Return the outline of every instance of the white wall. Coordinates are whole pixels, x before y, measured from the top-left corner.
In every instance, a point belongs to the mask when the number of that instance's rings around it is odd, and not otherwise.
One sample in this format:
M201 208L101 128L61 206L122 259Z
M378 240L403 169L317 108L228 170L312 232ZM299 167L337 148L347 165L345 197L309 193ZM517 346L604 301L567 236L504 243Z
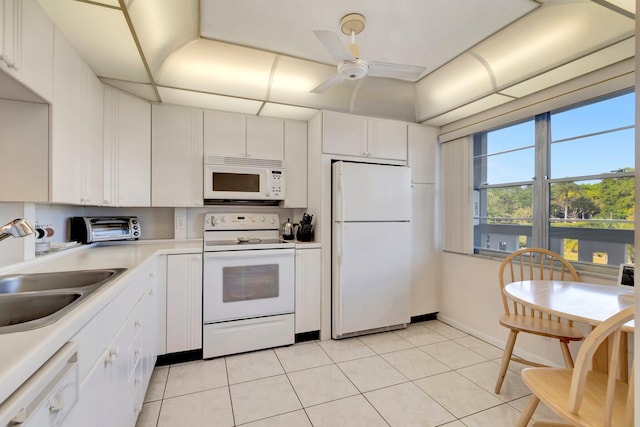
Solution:
M509 331L498 324L498 317L503 311L499 290L498 271L501 260L477 256L441 252L440 257L439 284L439 301L440 311L438 317L442 320L503 349ZM548 364L565 366L557 341L528 334L519 334L515 353ZM615 281L581 274L581 280L593 283L609 284L613 285ZM580 343L571 343L571 349L575 358ZM587 332L591 329L586 325L576 325Z

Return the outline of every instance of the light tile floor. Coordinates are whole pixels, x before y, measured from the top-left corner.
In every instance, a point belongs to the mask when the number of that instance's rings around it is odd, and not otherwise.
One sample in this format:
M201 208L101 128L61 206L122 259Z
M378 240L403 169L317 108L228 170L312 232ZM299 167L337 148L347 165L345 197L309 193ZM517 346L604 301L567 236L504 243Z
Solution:
M523 366L512 362L500 395L493 394L502 350L438 321L430 321L410 325L407 329L341 340L309 342L290 346L213 359L159 367L154 371L137 427L212 426L351 426L427 426L467 427L476 426L497 427L514 425L529 396L529 391L519 378ZM533 419L560 420L542 404Z

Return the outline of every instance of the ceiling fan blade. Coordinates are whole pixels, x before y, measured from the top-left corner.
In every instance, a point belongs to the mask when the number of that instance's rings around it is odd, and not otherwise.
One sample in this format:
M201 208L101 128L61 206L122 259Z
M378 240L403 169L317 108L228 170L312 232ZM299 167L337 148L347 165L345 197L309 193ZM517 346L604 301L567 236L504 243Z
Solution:
M340 83L344 80L344 77L338 74L333 74L330 78L312 90L311 89L311 93L315 93L319 94L323 93L327 90L336 85Z
M374 62L369 62L369 70L368 75L374 77L380 77L391 78L410 81L416 81L425 70L427 68L417 66L397 64L378 62L372 61Z
M323 30L314 30L314 33L323 45L328 52L338 61L342 61L346 59L354 59L353 55L349 51L344 45L336 33L331 31Z

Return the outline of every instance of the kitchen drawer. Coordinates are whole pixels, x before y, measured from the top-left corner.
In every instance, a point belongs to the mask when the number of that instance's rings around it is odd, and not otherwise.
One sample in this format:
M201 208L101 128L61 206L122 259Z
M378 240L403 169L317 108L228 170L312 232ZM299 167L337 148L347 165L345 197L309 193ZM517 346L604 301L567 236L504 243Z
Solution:
M72 337L70 341L76 342L78 346L78 355L79 375L80 381L83 381L95 363L95 362L99 355L99 346L97 330L97 316L90 321Z
M133 371L128 384L132 399L130 401L130 405L128 409L132 417L137 418L141 412L146 390L146 385L143 378L143 365L142 360L139 360Z
M125 278L127 282L122 292L113 299L98 315L98 334L100 341L100 346L99 351L102 351L125 323L137 304L145 293L148 286L148 277L147 269L143 269L140 273L133 276Z
M131 378L135 369L137 365L142 365L141 361L144 342L143 341L144 334L140 331L138 331L133 340L129 344L127 349L128 367L128 374L129 378Z

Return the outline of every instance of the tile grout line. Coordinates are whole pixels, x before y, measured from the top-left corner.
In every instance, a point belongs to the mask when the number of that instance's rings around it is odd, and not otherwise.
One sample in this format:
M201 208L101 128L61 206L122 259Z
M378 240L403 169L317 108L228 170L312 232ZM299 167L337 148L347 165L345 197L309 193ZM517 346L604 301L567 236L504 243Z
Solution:
M312 341L328 359L332 363L295 370L287 372L281 358L275 349L270 349L276 358L283 373L240 382L241 384L262 379L272 378L284 374L299 403L301 408L250 421L249 423L269 419L298 411L302 409L308 422L313 425L307 409L361 395L388 426L390 424L375 405L369 400L365 394L398 386L404 384L410 383L431 399L455 419L439 425L445 425L452 422L458 421L463 424L468 425L463 420L486 411L494 409L505 405L512 410L521 413L519 409L510 404L527 396L515 397L508 400L503 400L499 403L465 415L459 418L436 400L428 393L415 383L416 381L446 373L454 372L489 394L495 395L488 390L459 371L471 367L492 362L496 359L482 355L471 348L460 344L457 340L474 336L470 335L453 338L446 337L439 332L425 325L420 326L445 338L444 340L420 346L400 336L394 331L390 331L394 337L410 345L410 347L381 353L376 350L359 337L352 337L374 353L371 355L358 357L340 362L334 359L322 345L320 341ZM423 353L441 363L441 361L420 348L429 345L436 345L446 342L452 342L464 347L464 351L481 357L486 360L455 368L446 365L447 371L414 379L408 377L383 356L408 350L417 349ZM304 407L298 393L290 379L289 375L332 365L336 366L358 393L355 394ZM374 357L378 357L406 380L397 384L393 384L366 391L361 391L346 373L339 364L361 360ZM170 373L173 366L169 366L164 384L159 408L154 425L158 426L165 399L168 399L220 388L224 386L215 387L165 398L168 387ZM237 426L230 389L229 368L227 364L227 357L224 357L224 364L231 412L234 426ZM516 371L511 373L519 375Z

